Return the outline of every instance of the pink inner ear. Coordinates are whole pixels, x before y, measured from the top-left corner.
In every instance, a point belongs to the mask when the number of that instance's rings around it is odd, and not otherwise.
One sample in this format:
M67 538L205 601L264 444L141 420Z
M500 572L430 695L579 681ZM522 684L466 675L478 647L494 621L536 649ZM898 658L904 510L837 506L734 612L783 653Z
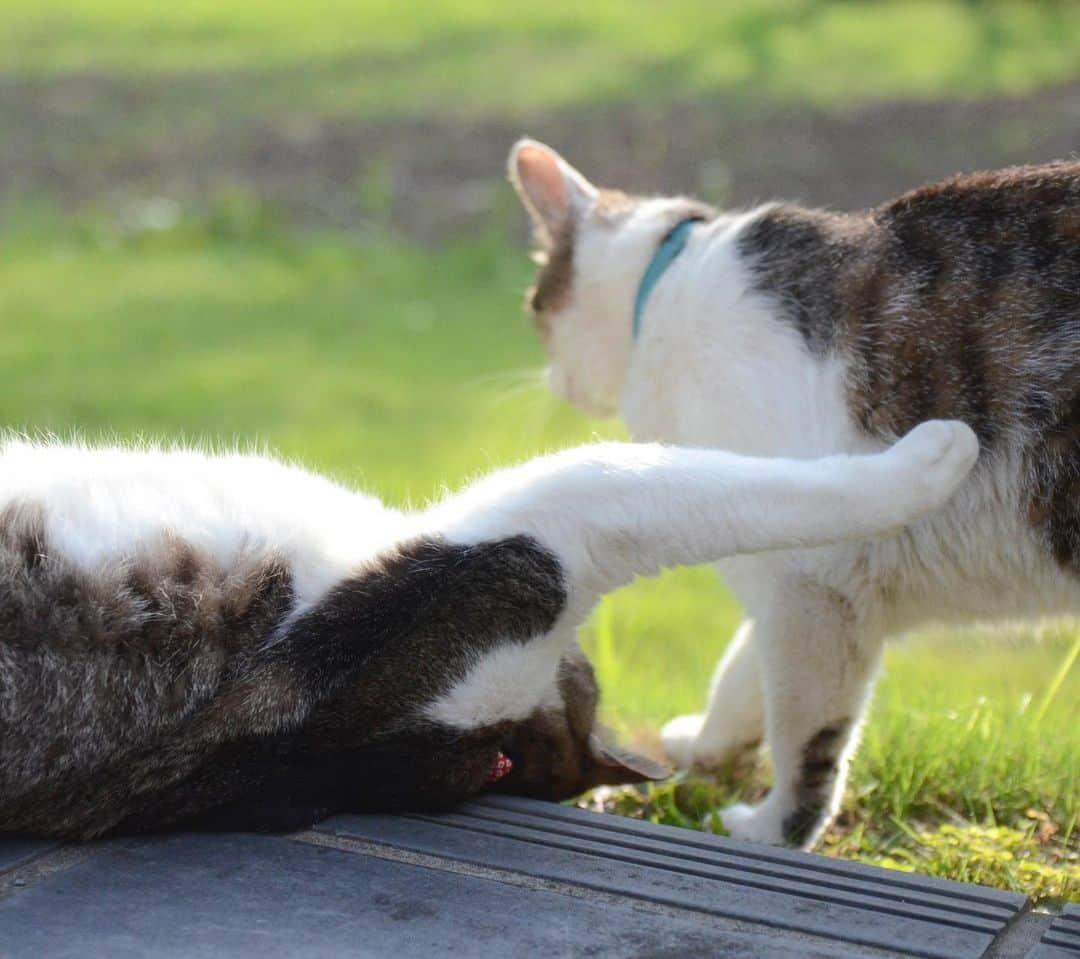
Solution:
M557 227L567 216L569 209L569 200L566 183L556 158L548 152L534 146L523 146L515 157L518 179L530 202L549 228Z

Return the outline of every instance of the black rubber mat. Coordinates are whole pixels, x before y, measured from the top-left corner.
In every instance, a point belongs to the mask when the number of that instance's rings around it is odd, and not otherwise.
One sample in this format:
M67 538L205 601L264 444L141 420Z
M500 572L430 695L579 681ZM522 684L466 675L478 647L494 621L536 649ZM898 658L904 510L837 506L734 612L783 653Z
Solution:
M1073 907L1057 918L1031 913L1023 896L889 871L548 804L492 797L443 816L339 816L312 831L288 837L206 834L118 840L84 846L0 841L0 957L31 957L401 957L656 957L718 956L751 959L926 957L933 959L1066 959L1080 955L1080 911Z
M978 959L1026 905L1023 897L1012 893L941 881L614 817L508 798L491 798L439 817L338 817L320 826L321 831L374 841L409 850L573 884L587 888L777 930L778 941L786 931L819 938L839 945L879 947L895 955L933 957L937 959Z
M1075 959L1080 956L1080 905L1070 905L1055 919L1050 927L1044 934L1039 946L1030 954L1032 959Z

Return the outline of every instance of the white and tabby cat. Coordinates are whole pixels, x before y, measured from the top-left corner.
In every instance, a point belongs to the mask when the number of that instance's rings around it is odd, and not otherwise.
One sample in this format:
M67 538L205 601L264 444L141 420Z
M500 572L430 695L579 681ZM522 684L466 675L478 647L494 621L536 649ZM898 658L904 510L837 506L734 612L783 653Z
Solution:
M962 423L927 423L882 455L803 462L755 459L701 450L613 444L577 448L496 473L423 512L406 514L295 467L252 456L5 442L0 448L0 832L77 836L178 826L285 829L302 827L337 809L442 807L497 783L506 790L561 799L596 784L658 776L658 766L600 746L592 734L597 692L587 663L575 648L575 631L602 593L666 565L709 561L731 553L813 544L897 528L943 503L974 462L978 442Z
M510 155L510 176L535 224L544 259L529 302L549 355L551 388L587 412L622 415L636 440L701 445L758 455L804 457L877 450L926 418L960 419L974 428L982 446L981 462L948 509L895 536L825 549L746 558L724 563L721 570L748 613L715 674L705 715L676 718L663 731L668 755L679 764L711 765L766 739L776 768L775 787L761 805L725 809L722 819L735 837L810 845L835 811L885 637L931 619L1052 614L1080 609L1080 163L1063 163L971 175L930 185L863 214L833 214L780 203L728 214L686 198L645 198L597 188L548 146L521 140Z

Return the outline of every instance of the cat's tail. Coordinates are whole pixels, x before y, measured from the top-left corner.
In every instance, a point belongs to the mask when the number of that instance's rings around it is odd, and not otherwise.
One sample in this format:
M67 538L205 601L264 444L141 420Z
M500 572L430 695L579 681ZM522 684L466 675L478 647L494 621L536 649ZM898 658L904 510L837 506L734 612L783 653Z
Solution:
M426 521L452 541L470 543L526 534L550 550L563 566L569 591L586 600L628 583L635 575L651 575L668 566L703 563L742 553L815 546L893 533L944 504L972 468L978 454L978 441L968 426L956 421L931 421L918 426L889 449L871 455L840 455L811 460L747 457L721 451L642 444L605 443L571 449L493 474L427 513Z

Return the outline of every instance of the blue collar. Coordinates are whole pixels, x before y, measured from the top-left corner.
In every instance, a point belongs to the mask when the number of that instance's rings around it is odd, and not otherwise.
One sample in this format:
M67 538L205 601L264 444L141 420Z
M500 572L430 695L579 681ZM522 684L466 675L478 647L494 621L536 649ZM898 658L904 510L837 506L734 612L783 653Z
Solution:
M700 221L697 217L680 221L665 237L654 254L641 280L635 297L633 317L633 339L637 339L640 333L644 308L653 289L673 262L684 249L688 240L690 229Z

